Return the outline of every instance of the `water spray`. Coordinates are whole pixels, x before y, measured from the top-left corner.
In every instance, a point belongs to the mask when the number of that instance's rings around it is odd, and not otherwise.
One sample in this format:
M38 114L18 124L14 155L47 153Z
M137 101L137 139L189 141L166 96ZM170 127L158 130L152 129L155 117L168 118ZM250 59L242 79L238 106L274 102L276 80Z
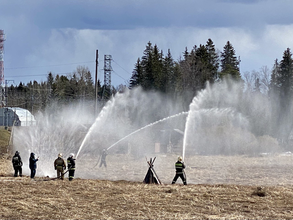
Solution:
M133 135L145 129L154 125L170 119L183 115L187 115L189 113L187 112L182 112L177 114L176 114L162 119L147 125L129 134L113 144L109 147L106 149L108 150L115 146L115 145L128 138L128 137Z
M222 108L224 109L216 108L212 108L208 109L190 110L186 120L184 136L183 140L182 157L182 158L184 162L186 148L186 144L190 127L190 122L191 118L194 118L194 114L203 114L203 115L207 114L220 115L218 116L227 115L231 115L234 119L235 115L235 111L231 108ZM191 109L195 107L191 105L196 103L192 102L190 106L191 108ZM197 101L197 99L193 99L196 101ZM197 108L197 105L196 106Z
M113 106L115 102L114 103L115 99L114 98L114 101L108 101L108 104L105 106L103 108L99 114L95 121L91 126L89 129L89 130L83 140L81 144L81 146L80 146L75 158L77 159L77 158L85 143L89 136L89 135L94 128L97 123L101 120L106 113L108 108L110 107L108 106Z

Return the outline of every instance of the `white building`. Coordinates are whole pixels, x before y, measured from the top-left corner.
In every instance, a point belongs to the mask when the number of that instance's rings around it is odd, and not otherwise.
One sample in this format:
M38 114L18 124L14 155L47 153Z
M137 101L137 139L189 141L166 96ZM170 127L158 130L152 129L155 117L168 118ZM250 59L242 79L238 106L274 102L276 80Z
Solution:
M18 117L21 123L21 126L29 126L36 125L36 121L34 116L31 113L31 112L26 109L21 108L17 107L8 107L8 109L10 109L17 114Z

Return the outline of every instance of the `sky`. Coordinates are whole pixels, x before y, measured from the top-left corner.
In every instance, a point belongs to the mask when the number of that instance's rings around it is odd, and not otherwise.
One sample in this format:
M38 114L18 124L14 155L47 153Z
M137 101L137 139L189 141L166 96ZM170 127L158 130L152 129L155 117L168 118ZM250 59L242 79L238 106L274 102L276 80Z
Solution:
M179 61L186 47L190 52L195 45L205 44L209 38L213 41L217 50L221 53L228 40L235 49L236 56L240 58L240 73L258 71L264 66L272 69L275 59L282 60L283 52L288 48L293 49L293 0L287 0L129 0L9 0L0 0L0 29L4 31L6 40L4 44L4 76L8 85L12 84L16 86L21 82L26 83L35 80L39 82L45 82L50 71L54 75L70 75L80 66L88 67L95 80L96 56L96 50L99 51L98 79L104 84L104 55L112 55L112 64L111 84L116 87L121 84L127 85L131 77L137 59L141 58L148 42L155 43L165 56L169 48L175 61Z

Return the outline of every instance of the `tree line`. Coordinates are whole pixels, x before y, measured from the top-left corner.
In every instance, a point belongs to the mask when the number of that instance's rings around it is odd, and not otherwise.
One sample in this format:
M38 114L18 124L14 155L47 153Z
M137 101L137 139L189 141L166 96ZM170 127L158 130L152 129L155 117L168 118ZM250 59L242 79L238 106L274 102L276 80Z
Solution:
M95 85L88 67L82 66L78 66L76 70L70 75L58 75L54 76L52 72L48 72L47 80L44 82L31 81L25 85L21 82L18 86L11 86L7 88L6 94L6 98L7 106L12 107L19 107L24 108L29 110L33 113L38 111L42 111L46 109L46 107L53 103L61 107L65 105L74 101L81 101L85 103L91 103L96 98L95 91ZM99 99L103 96L108 99L110 91L115 91L115 89L107 88L101 85L100 81L98 81L97 86L97 92ZM91 104L91 105L93 109L93 104Z
M105 101L118 92L123 92L126 86L130 89L140 86L146 91L151 90L163 93L174 99L184 101L183 105L187 108L189 103L198 91L204 88L207 81L213 83L229 74L236 80L240 80L239 63L232 44L228 41L224 48L223 52L219 55L212 40L208 39L206 45L194 46L191 51L185 49L182 60L176 61L173 58L169 49L166 57L156 44L153 46L151 42L148 42L141 58L138 58L128 85L120 85L116 88L112 86L109 88L103 85L98 80L97 87L98 101ZM33 111L42 111L52 102L64 104L74 101L82 101L86 102L95 100L95 85L88 68L84 66L79 66L71 75L58 75L54 76L52 72L48 73L47 80L43 82L32 81L26 84L21 83L17 86L11 85L5 93L7 106L13 107L17 106ZM221 71L218 70L220 65Z
M190 52L186 47L183 53L183 58L175 62L169 49L166 56L159 49L157 45L152 45L150 41L148 43L142 57L137 59L133 73L129 83L129 89L140 86L145 90L154 90L165 94L176 99L180 99L184 102L185 109L188 108L189 103L198 91L205 88L207 82L214 83L229 75L229 76L237 81L241 80L241 77L239 69L239 60L236 55L235 50L231 43L228 41L220 54L216 50L215 46L212 40L208 39L205 45L194 46Z
M189 51L186 47L181 58L175 61L173 58L170 49L165 56L158 46L148 42L142 56L135 63L132 75L127 85L120 85L116 88L112 87L108 88L98 81L97 85L98 103L104 103L118 92L122 92L127 87L130 89L140 86L144 91L155 91L164 94L178 103L182 103L182 108L187 111L191 100L198 92L206 87L207 81L211 84L218 83L227 77L231 78L239 83L243 83L243 92L247 92L260 93L265 96L270 100L272 111L275 115L274 120L274 127L270 133L278 133L284 136L284 132L277 132L286 129L284 140L288 137L293 127L293 123L289 120L287 120L292 113L293 73L293 67L292 54L289 48L285 50L281 61L275 60L274 66L271 71L266 67L262 67L260 72L254 71L240 74L240 60L237 56L233 45L228 41L221 52L217 50L212 40L208 39L205 45L195 46ZM51 103L58 103L60 106L75 101L81 101L85 103L90 103L90 107L94 108L93 104L95 100L95 85L88 68L84 66L80 66L70 75L54 75L50 71L45 82L39 82L35 81L25 84L21 83L17 86L12 85L8 87L6 92L7 98L7 106L25 108L33 112L43 110Z

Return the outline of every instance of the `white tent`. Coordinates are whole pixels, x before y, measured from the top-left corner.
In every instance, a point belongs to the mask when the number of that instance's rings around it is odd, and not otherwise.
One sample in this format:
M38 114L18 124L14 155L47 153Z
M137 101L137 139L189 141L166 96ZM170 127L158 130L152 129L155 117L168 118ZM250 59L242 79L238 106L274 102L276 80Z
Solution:
M21 126L29 126L36 125L36 121L34 116L31 113L31 112L26 109L21 108L17 107L10 107L8 108L12 110L18 115L20 122L21 120Z

